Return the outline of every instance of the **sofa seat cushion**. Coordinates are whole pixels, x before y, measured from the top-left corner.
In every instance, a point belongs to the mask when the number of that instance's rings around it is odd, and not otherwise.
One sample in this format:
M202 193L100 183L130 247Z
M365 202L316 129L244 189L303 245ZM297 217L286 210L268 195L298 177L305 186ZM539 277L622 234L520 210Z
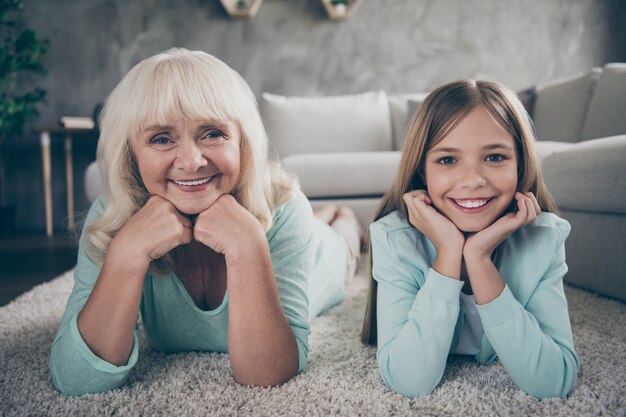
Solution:
M581 131L593 92L601 72L600 68L593 68L591 71L571 77L561 78L549 83L537 86L533 115L533 120L539 140L572 142L579 142Z
M585 141L547 156L543 159L542 168L547 187L555 199L559 208L580 211L626 214L626 150L626 135Z
M282 163L285 168L299 177L302 191L310 198L380 196L384 194L391 186L399 164L401 153L394 151L387 152L348 152L326 153L311 153L292 155L283 159Z
M581 134L581 140L605 137L622 134L626 133L626 63L614 63L605 65L592 97Z
M288 97L265 93L262 95L261 110L267 133L272 146L278 153L281 158L295 154L317 152L345 152L392 151L392 133L388 101L384 91L344 96L310 97Z

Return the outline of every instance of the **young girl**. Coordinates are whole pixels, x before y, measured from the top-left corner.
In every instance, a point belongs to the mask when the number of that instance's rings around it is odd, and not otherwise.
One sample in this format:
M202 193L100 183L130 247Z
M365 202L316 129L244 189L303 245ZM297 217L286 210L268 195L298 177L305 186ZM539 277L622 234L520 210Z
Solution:
M359 245L358 224L351 210L329 206L319 212L324 221L314 218L311 208L294 179L267 158L267 140L253 92L238 74L221 61L203 52L173 49L142 61L125 76L108 98L102 116L97 160L105 182L104 193L91 207L80 243L74 286L52 348L50 364L53 381L61 392L74 395L108 390L121 386L138 360L138 312L152 347L165 352L198 351L228 352L234 378L242 384L267 386L283 383L305 367L308 351L309 319L342 300L346 275L353 273Z
M570 231L569 223L555 215L556 207L542 180L529 117L514 94L499 84L482 81L458 81L440 87L426 98L411 123L395 183L385 196L371 229L372 279L363 335L363 342L378 343L377 359L384 382L396 392L412 397L431 394L442 378L448 354L469 355L482 364L491 363L497 356L519 389L537 397L566 396L574 385L579 366L574 348L562 278L566 272L564 242Z

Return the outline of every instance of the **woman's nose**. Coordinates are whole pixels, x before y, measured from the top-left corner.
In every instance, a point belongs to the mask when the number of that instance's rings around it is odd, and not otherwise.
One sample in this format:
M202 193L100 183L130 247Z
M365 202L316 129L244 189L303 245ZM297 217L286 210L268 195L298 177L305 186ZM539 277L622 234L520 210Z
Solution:
M204 166L208 165L207 159L203 154L202 150L196 142L192 140L181 141L177 148L177 152L175 166L184 170L187 172L194 172Z

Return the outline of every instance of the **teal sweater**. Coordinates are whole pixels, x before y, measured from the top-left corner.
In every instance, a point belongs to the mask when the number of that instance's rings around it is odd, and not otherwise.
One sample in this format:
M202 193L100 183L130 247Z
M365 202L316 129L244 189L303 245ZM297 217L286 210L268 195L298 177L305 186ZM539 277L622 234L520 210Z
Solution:
M300 371L306 366L308 352L309 319L343 300L346 259L346 245L329 226L313 217L311 208L305 196L299 190L292 200L275 210L272 226L267 235L275 275L282 307L297 342ZM145 332L153 348L166 352L197 351L228 352L228 293L220 306L210 311L204 311L196 307L179 278L173 272L167 276L154 276L148 273L144 281L140 311ZM102 268L90 258L85 249L87 236L83 232L79 248L78 260L74 275L75 284L52 347L50 365L53 381L62 393L70 395L107 391L122 386L138 359L138 327L135 330L133 347L127 365L116 366L96 356L82 339L77 326L77 317L88 298ZM92 206L86 220L86 226L102 215L106 204L101 196Z
M533 223L525 226L508 237L499 248L495 263L505 283L504 292L491 302L477 307L484 330L480 351L474 358L481 363L490 363L497 357L518 387L537 398L567 395L574 385L580 367L575 351L562 279L566 271L564 242L570 231L570 224L553 214L542 212ZM442 275L431 269L437 251L429 240L395 211L370 225L373 263L372 274L378 285L377 299L378 347L377 359L384 382L394 391L410 397L429 395L441 380L448 355L455 350L463 319L463 308L459 300L463 282Z

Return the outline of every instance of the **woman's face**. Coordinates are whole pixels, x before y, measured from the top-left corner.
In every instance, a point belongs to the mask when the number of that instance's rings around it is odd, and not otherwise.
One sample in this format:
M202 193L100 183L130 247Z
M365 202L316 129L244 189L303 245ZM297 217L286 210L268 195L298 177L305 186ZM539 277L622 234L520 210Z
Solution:
M483 107L479 106L471 111L438 143L427 152L425 163L425 176L427 191L435 207L456 225L462 232L477 232L486 228L503 215L513 200L518 183L516 149L513 137L495 121Z
M238 123L226 120L193 120L181 119L164 126L150 126L138 134L132 142L131 146L138 165L140 175L146 188L151 195L158 195L168 200L180 211L187 214L199 214L211 206L221 195L230 193L234 188L240 173L240 152L241 132Z

